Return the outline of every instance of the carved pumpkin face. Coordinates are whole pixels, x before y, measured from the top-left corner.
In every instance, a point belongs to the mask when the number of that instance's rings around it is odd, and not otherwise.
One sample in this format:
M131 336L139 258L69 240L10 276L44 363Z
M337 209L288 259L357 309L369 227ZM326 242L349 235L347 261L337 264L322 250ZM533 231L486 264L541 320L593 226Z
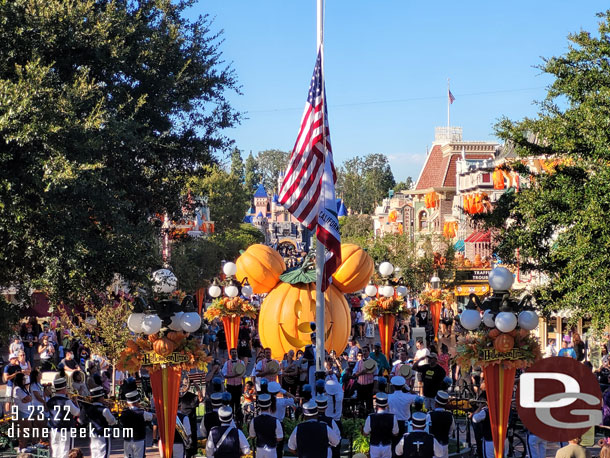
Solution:
M298 351L311 343L310 333L311 333L310 323L315 322L316 292L314 283L293 285L286 283L280 283L269 294L262 303L259 319L259 332L262 345L271 348L273 358L282 359L284 354L291 350ZM350 309L341 291L332 285L325 292L325 348L329 351L334 350L339 353L346 347L351 328Z
M494 347L498 352L505 353L513 349L515 341L513 337L507 334L500 334L494 341Z
M175 344L169 339L164 337L154 341L153 348L156 353L162 356L167 356L171 354L175 348Z

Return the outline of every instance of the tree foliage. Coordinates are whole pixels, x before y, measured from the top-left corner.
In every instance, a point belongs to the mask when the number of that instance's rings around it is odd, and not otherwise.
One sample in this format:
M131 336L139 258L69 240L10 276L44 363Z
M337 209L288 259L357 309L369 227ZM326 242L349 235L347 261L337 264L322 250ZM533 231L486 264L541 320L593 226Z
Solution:
M339 219L340 228L340 232L342 239L364 238L372 236L374 228L373 223L373 219L368 215L352 214Z
M251 196L247 195L243 185L243 181L237 176L225 171L217 165L204 166L197 175L189 178L187 186L190 191L196 195L207 196L211 219L215 222L215 227L217 232L221 232L239 227L243 219L249 204L249 200Z
M199 288L207 285L209 280L220 273L222 260L234 261L240 255L240 250L244 250L252 244L264 242L264 235L256 228L248 224L242 224L237 228L216 233L208 238L186 239L175 244L172 249L172 256L171 260L172 270L179 280L179 288L188 293L194 293Z
M610 117L610 11L600 15L599 34L595 36L585 31L570 35L568 51L562 56L545 59L540 69L554 77L536 118L527 118L517 122L504 119L497 125L498 134L510 144L518 155L525 159L549 159L546 172L527 178L528 168L518 162L513 167L522 173L523 185L519 193L504 193L493 213L484 218L484 223L497 231L499 244L496 251L504 261L519 265L523 271L538 271L549 280L536 291L538 303L548 310L574 309L574 316L590 316L595 327L600 329L610 324L610 265L607 260L610 253L610 226L606 217L610 212L610 132L607 121Z
M253 195L259 183L261 184L262 176L259 170L258 164L251 151L245 161L245 173L244 186L246 191L249 196Z
M225 91L236 89L235 74L221 62L219 35L211 31L211 21L205 16L191 23L181 15L191 2L162 0L114 1L14 0L0 3L0 167L0 285L19 284L43 287L53 299L66 301L102 290L117 272L127 280L145 277L153 263L151 244L155 230L150 218L157 213L177 211L185 176L195 168L213 161L213 153L231 145L221 130L236 124L240 118L225 99Z
M388 191L394 187L395 181L387 157L382 154L370 154L362 158L357 156L344 162L338 170L337 177L337 193L344 201L347 208L359 213L372 213L376 204L381 202L388 195Z
M401 191L407 190L411 190L414 186L414 182L412 178L412 177L409 176L405 181L403 181L396 183L394 187L394 191L397 193Z
M270 149L259 152L256 157L257 170L261 177L261 181L268 193L278 193L278 176L286 170L288 164L290 153L275 149Z

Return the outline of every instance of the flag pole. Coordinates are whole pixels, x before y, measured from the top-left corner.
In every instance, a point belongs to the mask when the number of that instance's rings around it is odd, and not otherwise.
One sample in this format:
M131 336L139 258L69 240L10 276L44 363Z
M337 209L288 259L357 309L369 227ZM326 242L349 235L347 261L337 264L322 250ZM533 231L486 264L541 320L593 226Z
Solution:
M315 343L316 347L316 379L321 373L324 374L325 344L325 299L322 289L324 265L325 261L325 246L318 240L316 240L316 339ZM324 19L323 0L317 0L317 41L316 52L320 50L322 80L324 83L324 66L323 43L323 35ZM323 145L327 144L324 139ZM322 125L324 126L324 118Z
M447 117L448 121L447 123L447 127L450 127L450 107L451 103L450 96L450 81L448 77L447 80L447 89L448 87L447 94L447 99L448 103L447 108Z

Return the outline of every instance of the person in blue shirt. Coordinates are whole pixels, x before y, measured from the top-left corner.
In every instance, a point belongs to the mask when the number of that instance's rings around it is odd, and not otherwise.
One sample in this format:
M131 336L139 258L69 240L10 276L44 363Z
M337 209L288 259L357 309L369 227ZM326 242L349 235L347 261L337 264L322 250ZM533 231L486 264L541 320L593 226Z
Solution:
M577 359L577 357L576 353L573 348L568 346L568 342L564 340L562 343L562 348L558 351L558 356L563 357L563 356L572 358Z
M381 346L378 342L374 347L375 349L370 355L371 358L376 361L378 368L378 375L383 375L384 371L390 372L391 368L385 355L381 351Z

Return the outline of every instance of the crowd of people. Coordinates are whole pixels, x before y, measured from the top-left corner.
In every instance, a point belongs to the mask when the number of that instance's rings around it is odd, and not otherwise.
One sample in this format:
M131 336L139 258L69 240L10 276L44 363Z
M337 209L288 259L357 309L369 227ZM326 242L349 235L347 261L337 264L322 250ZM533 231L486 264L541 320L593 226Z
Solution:
M201 339L213 357L201 386L190 383L186 373L180 395L173 457L191 457L196 456L200 438L207 439L206 456L238 457L250 452L252 439L258 457L282 457L286 448L304 457L324 455L338 457L343 434L342 419L346 417L364 419L363 434L369 436L371 457L448 456L448 444L456 425L451 412L444 408L460 386L469 390L468 396L475 401L470 416L481 457L493 456L491 429L486 402L485 382L480 367L461 368L455 361L455 342L462 330L451 306L443 308L438 339L434 338L430 313L426 306L414 307L396 320L389 360L376 337L376 326L362 319L361 298L351 297L353 335L344 351L325 354L323 374L315 374L315 348L313 344L295 352L291 350L280 359L260 343L256 320L242 319L236 348L228 349L222 324L217 320L205 324L195 338ZM133 436L124 438L125 457L142 457L146 447L147 425L152 426L152 442L161 450L148 374L143 370L135 374L114 373L120 389L121 409L112 409L108 401L113 368L103 357L93 354L67 331L29 318L9 344L9 363L4 367L3 376L9 400L3 407L7 413L15 411L20 427L49 427L52 456L65 457L71 453L74 443L57 432L74 425L94 425L89 446L91 457L105 457L111 445L102 430L118 425L132 428ZM576 331L563 341L561 349L557 349L554 341L549 341L544 356L564 356L583 361L587 359L587 347ZM546 443L530 434L530 457L546 456ZM601 368L595 368L602 383L610 378L610 361L605 351ZM287 420L302 420L291 434L284 434ZM37 441L19 437L18 449L25 450ZM67 411L65 419L54 418L52 412L58 408ZM43 380L46 372L58 373L53 380ZM205 406L203 418L199 415L201 406ZM42 412L42 417L32 416L32 412ZM610 425L610 411L604 418Z

